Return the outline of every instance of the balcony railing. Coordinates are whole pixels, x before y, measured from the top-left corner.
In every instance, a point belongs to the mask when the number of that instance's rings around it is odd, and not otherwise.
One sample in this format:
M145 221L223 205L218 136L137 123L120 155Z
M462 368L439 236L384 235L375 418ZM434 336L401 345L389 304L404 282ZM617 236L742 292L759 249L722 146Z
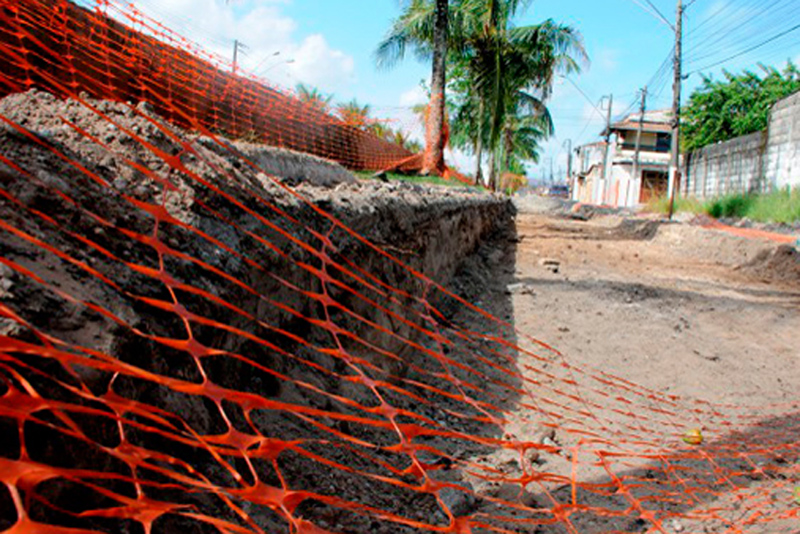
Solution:
M666 153L670 152L671 147L666 144L658 144L657 146L653 146L641 145L640 150L644 152L649 152ZM635 151L636 147L636 143L621 143L617 145L619 150L626 150Z

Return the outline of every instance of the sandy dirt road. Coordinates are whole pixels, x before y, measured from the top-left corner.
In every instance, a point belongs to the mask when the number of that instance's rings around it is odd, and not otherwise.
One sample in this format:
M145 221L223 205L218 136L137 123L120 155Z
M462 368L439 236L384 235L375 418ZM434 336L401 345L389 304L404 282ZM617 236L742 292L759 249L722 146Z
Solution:
M771 243L748 240L688 225L627 225L615 216L587 222L521 214L517 223L516 282L530 285L534 294L516 293L513 299L514 321L519 330L532 333L556 347L576 364L605 369L639 384L661 392L716 402L754 405L785 402L800 393L800 281L770 282L739 268L766 248L775 248Z
M587 508L557 525L515 529L519 532L704 532L800 533L796 518L746 525L747 515L756 513L777 518L792 512L791 487L800 480L796 443L800 438L797 414L800 409L800 281L774 265L766 267L759 255L777 249L774 243L742 238L688 224L664 224L654 220L608 216L586 220L524 211L517 216L516 232L507 250L487 254L495 268L482 278L488 289L475 302L513 326L520 349L543 354L534 339L554 347L561 355L543 364L520 357L518 368L528 381L529 401L520 405L505 435L511 439L528 440L543 424L550 427L563 454L541 451L538 460L523 470L512 461L505 483L472 482L480 494L548 509L573 503ZM684 425L702 427L708 438L695 457L679 439ZM512 477L525 477L527 473L555 475L552 482L532 482L522 493ZM676 451L669 460L653 462L648 450ZM607 448L620 455L605 466L597 452ZM656 523L637 514L636 505L655 513ZM774 449L788 442L792 453L782 458ZM603 373L616 377L606 384L594 379ZM487 460L502 467L503 457ZM659 418L663 407L672 414Z

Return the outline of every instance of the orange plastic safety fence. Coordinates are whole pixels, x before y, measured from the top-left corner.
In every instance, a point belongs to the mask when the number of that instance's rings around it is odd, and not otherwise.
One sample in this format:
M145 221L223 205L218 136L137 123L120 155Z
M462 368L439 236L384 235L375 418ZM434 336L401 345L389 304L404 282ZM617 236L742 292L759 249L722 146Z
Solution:
M153 105L157 113L178 124L200 130L207 130L234 138L288 148L335 160L352 169L376 170L398 165L414 155L406 150L330 115L321 109L268 86L262 81L231 73L231 66L218 58L201 52L198 47L136 10L135 6L98 1L93 12L65 0L42 0L18 2L6 0L3 4L4 27L0 31L0 50L4 56L4 77L0 95L37 87L65 97L82 91L93 97L134 102L146 101Z
M286 145L337 158L352 167L393 162L390 149L321 115L318 122L290 101L251 80L222 75L188 43L142 16L136 23L174 44L170 48L102 15L110 9L138 18L134 8L101 1L93 13L63 1L0 1L1 85L7 94L38 86L69 101L36 91L0 100L0 529L13 533L322 532L779 532L798 527L800 423L796 404L759 407L714 404L655 392L602 370L575 366L554 348L527 336L431 280L419 249L390 252L365 237L382 235L357 216L342 221L330 212L347 214L352 197L306 197L263 171L258 159L225 139L267 122L260 134L280 136ZM410 232L407 221L387 219L388 232ZM483 209L501 205L485 196ZM149 100L153 107L119 103Z

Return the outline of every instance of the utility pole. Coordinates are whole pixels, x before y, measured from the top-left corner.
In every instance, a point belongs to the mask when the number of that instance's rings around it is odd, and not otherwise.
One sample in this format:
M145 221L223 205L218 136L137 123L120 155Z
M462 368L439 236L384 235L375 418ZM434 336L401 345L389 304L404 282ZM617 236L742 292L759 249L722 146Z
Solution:
M238 65L238 59L239 51L248 47L237 40L234 40L233 54L232 71L234 75L237 71Z
M642 91L641 98L640 115L636 138L632 180L639 180L641 188L640 169L641 138L643 130L646 108L646 102L648 89L646 85ZM630 181L628 184L628 192L626 195L626 205L630 200Z
M673 87L673 102L672 111L673 115L672 144L671 173L670 180L668 181L670 202L669 213L669 219L672 220L674 213L674 206L677 187L681 177L680 164L679 138L681 121L680 120L681 91L682 81L682 26L684 9L683 0L677 0L675 34L674 78Z
M600 200L601 205L605 202L605 187L608 182L609 172L608 167L610 147L611 129L611 120L613 104L613 94L607 97L609 100L607 113L605 142L606 142L603 164L602 183L602 196Z
M567 146L568 159L567 160L567 173L568 181L572 179L572 140L568 138L565 142Z

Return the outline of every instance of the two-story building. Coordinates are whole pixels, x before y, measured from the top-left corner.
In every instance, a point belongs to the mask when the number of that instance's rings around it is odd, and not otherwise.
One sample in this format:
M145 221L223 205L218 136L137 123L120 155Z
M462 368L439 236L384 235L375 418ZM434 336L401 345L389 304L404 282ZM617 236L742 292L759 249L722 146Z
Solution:
M671 138L671 112L662 110L645 113L644 120L640 120L640 113L628 115L622 120L611 125L610 145L608 149L608 170L604 165L606 158L606 141L581 146L576 149L576 162L571 179L573 188L573 200L586 203L624 207L633 207L646 203L652 198L666 195L668 191ZM638 165L636 161L637 136L639 140ZM607 131L600 133L605 136Z

